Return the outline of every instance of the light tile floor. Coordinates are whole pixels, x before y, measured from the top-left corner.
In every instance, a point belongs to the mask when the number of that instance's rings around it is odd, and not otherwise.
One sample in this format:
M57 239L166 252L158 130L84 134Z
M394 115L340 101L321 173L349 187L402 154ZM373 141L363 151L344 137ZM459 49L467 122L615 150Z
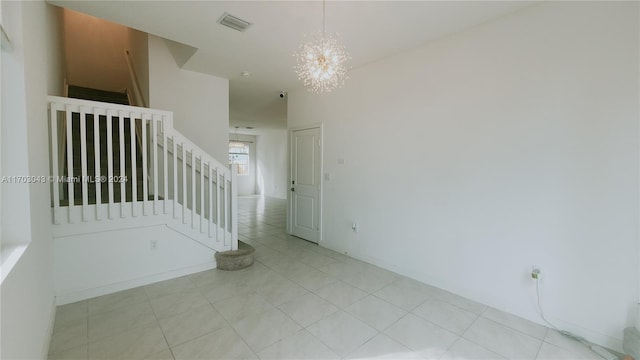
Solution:
M275 359L478 359L599 359L596 355L580 344L542 326L368 264L285 234L285 201L275 199L254 197L241 199L238 211L240 239L256 247L256 263L250 268L235 272L212 270L58 307L48 359Z

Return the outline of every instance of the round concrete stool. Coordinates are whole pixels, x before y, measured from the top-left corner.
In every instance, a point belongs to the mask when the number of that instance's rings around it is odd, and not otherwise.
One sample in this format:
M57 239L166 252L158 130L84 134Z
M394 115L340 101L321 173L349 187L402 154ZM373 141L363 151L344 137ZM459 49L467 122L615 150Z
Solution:
M231 271L243 269L251 266L254 262L254 258L255 248L248 244L238 241L238 250L232 251L216 252L215 257L217 264L217 269L222 270Z

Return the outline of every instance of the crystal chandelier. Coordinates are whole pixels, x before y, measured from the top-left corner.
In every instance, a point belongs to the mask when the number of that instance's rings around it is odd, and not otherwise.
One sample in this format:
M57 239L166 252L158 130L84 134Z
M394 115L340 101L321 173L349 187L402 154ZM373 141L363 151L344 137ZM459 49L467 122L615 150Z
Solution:
M296 60L295 72L308 90L317 93L328 93L342 85L347 77L347 69L344 63L351 58L347 52L338 35L325 32L325 0L323 0L323 21L322 32L314 35L299 46L298 51L293 54Z

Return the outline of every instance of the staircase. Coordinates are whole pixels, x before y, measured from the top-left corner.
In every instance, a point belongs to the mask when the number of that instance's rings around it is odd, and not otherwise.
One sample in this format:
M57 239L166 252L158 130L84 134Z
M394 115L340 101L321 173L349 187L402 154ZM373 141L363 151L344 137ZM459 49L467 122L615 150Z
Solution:
M133 179L132 168L136 167L136 184L138 188L142 188L142 163L140 141L131 141L132 133L130 124L131 118L124 118L124 155L125 162L129 159L132 164L124 167L126 173L120 173L120 131L114 132L112 138L112 146L114 158L114 176L120 180L126 179L125 194L125 201L132 202ZM90 158L95 147L95 140L99 138L100 156L100 174L107 174L107 135L106 116L100 116L98 123L98 135L94 134L96 124L93 114L85 114L85 123L86 129L84 139L86 143L85 157ZM127 94L75 86L69 86L68 95L72 98L82 99L116 104L129 105L129 100ZM72 113L73 165L73 178L82 178L81 128L80 119L80 113ZM95 181L99 180L90 176L88 183L88 202L93 205L97 203ZM75 203L80 203L82 199L81 183L77 181L74 185ZM96 174L96 161L88 161L87 166L87 174ZM122 201L121 187L114 187L114 202ZM100 195L102 203L107 202L108 192L106 187L102 187ZM118 127L118 117L111 117L112 129ZM68 193L65 189L63 204L68 205ZM135 158L131 158L132 146L135 146ZM137 200L142 201L142 193L137 193ZM68 173L67 162L65 161L64 173ZM134 131L133 136L137 136Z
M51 189L54 236L62 236L162 224L216 251L238 250L237 221L237 209L235 172L216 160L173 128L173 113L128 105L127 95L71 86L68 93L77 98L48 97L49 106L52 183Z
M68 97L73 98L88 100L107 103L126 105L131 105L129 98L126 92L121 92L123 93L102 90L83 87L72 85L68 85Z

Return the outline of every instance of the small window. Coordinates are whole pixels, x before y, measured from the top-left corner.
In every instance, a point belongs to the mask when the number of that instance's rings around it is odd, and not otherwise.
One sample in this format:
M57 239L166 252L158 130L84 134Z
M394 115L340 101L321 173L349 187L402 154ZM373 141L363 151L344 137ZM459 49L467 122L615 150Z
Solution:
M240 142L229 142L229 165L233 164L237 164L237 175L242 176L249 175L249 166L250 162L249 153L249 147L247 144Z

